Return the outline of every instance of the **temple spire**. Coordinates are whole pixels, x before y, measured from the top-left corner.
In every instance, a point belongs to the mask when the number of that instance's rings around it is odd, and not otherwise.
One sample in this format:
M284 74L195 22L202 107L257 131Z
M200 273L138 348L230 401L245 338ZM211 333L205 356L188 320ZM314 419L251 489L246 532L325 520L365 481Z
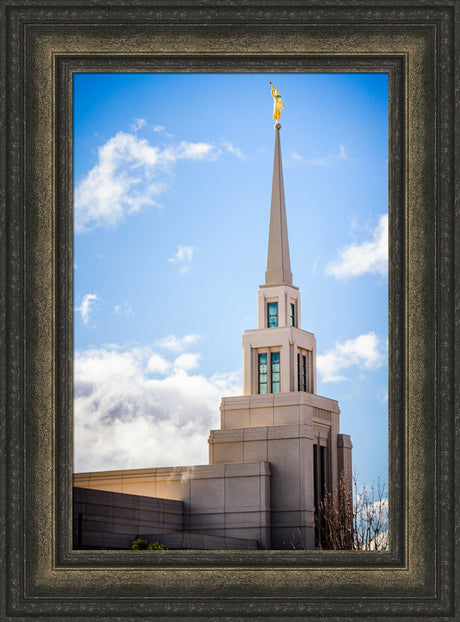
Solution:
M267 269L265 275L265 285L269 286L286 284L292 286L292 274L290 265L290 261L288 237L286 213L283 175L280 142L280 132L281 126L278 121L275 125L275 144L272 189L270 218L269 239L267 259Z

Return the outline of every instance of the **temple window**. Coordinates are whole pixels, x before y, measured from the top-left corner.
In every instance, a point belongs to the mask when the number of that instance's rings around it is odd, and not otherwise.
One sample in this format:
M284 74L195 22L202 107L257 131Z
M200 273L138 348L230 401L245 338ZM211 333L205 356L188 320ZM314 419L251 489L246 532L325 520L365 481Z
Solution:
M271 393L280 393L280 352L271 352Z
M268 370L267 353L258 353L258 394L264 394L268 393Z
M299 391L307 391L307 381L306 366L307 364L306 355L302 353L297 353L298 388Z
M258 383L258 394L279 393L281 392L281 381L280 358L280 351L272 351L268 350L267 352L258 352L258 373L257 377Z
M278 325L278 303L276 302L269 302L267 305L267 324L269 328L272 327L277 327Z

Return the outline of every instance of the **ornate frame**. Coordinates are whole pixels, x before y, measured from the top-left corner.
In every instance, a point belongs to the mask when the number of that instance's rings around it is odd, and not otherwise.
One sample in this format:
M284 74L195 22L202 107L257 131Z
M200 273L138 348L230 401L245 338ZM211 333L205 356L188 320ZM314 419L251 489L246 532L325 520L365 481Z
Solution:
M375 619L404 618L455 620L455 580L455 467L454 318L455 313L454 218L454 37L458 8L453 0L414 3L392 0L386 2L291 0L284 5L275 0L183 1L179 7L173 0L119 0L115 7L104 1L4 0L2 10L3 54L2 139L7 157L0 167L7 208L2 214L2 323L2 438L0 500L7 510L1 521L0 543L5 571L1 586L0 611L3 620L36 619L183 619ZM390 78L390 460L391 552L379 553L299 551L145 553L126 551L71 551L71 440L72 298L71 123L72 73L76 71L267 71L387 71Z

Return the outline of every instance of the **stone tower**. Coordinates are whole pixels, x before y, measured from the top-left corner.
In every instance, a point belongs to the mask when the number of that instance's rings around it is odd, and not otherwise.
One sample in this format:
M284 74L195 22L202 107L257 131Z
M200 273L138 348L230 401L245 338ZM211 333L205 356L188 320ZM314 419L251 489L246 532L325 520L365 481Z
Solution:
M280 124L276 122L269 237L265 283L258 288L258 329L244 331L243 339L243 396L221 399L221 430L211 430L209 439L210 453L209 464L269 462L271 470L271 549L306 548L315 548L315 516L325 490L331 490L342 471L351 478L351 444L349 435L340 434L339 421L340 412L337 401L316 395L316 341L313 334L301 329L300 291L292 284L280 140ZM243 507L245 491L241 491Z

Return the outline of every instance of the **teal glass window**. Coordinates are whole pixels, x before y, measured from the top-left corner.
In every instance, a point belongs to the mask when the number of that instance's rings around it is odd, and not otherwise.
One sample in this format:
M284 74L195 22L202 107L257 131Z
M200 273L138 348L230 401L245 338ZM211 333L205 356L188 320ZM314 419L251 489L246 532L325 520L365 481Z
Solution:
M271 352L271 387L272 393L280 393L280 352Z
M290 305L290 326L293 327L295 326L295 305L296 304L292 303Z
M268 326L269 327L277 327L278 325L278 303L276 302L269 302L267 306Z
M268 394L268 368L267 353L260 353L258 356L258 394Z

